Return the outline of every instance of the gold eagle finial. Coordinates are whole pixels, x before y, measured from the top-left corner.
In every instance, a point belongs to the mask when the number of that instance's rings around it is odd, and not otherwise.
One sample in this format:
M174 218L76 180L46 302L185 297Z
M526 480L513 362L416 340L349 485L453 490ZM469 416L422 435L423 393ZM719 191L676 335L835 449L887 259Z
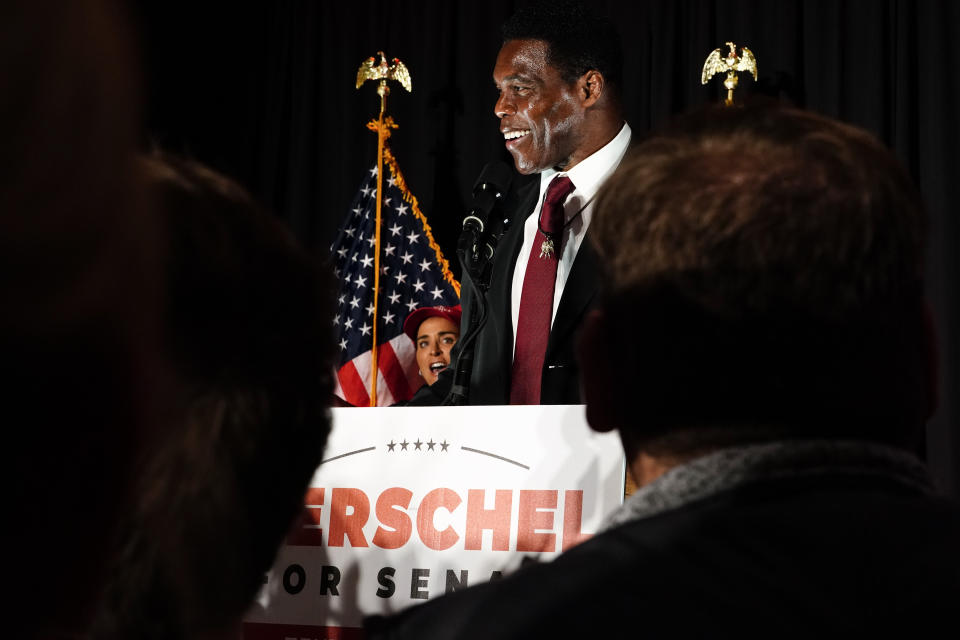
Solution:
M736 51L737 47L733 42L726 42L729 51L725 57L721 48L717 48L709 54L703 67L700 83L705 84L717 73L727 73L723 84L728 91L725 106L733 105L733 92L738 83L737 73L745 71L751 72L756 82L758 76L756 57L747 47L741 47L741 52L739 56Z
M410 75L406 66L397 58L392 58L392 64L388 64L383 51L377 51L381 61L377 64L374 57L370 57L361 64L357 74L356 88L360 88L363 83L368 80L379 80L381 88L386 88L386 80L396 80L407 92L412 92L412 84Z

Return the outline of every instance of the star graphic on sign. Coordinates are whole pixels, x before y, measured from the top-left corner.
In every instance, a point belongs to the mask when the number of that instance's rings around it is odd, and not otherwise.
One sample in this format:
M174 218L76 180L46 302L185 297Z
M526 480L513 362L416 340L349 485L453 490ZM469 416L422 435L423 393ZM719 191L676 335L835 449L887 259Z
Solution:
M346 256L348 249L346 248L342 248L338 250L337 251L338 255L342 258Z
M374 247L376 243L376 239L375 235L371 235L370 237L366 239L372 249Z
M354 237L355 229L351 227L344 230L345 234L349 237Z
M391 295L387 297L391 300L391 304L397 304L401 296L401 295L394 291L395 292Z
M402 450L406 450L409 443L404 439L400 444Z
M340 344L341 350L346 350L347 346L347 341L346 339L342 339L339 344Z
M345 295L343 294L341 294L338 298L338 302L341 306L344 303L345 299Z
M406 252L401 256L401 260L402 258L404 264L408 264L412 261L413 255L407 252Z
M389 452L393 452L395 448L396 444L392 439L387 445L388 449Z
M421 271L430 270L431 266L430 262L425 258L424 259L419 265Z
M422 282L420 279L416 279L418 280L413 284L414 289L418 292L422 292L424 288L426 283Z
M376 176L377 172L377 167L375 166L370 170L371 176Z
M407 212L407 208L406 204L401 203L397 208L397 214L401 216L406 214Z
M386 324L392 324L395 314L389 313L389 312L382 317L383 319Z
M407 309L412 312L413 310L417 308L418 304L412 299L405 305L409 308Z
M359 328L360 330L362 335L365 336L369 334L371 330L372 327L365 323Z
M434 450L434 448L436 443L431 439L427 442L428 450L430 451Z
M413 443L415 447L415 450L421 450L422 444L424 444L420 441L419 437L417 441Z
M373 190L366 186L362 189L361 190L365 197L368 197L370 193Z
M398 273L396 277L398 284L404 284L406 279L407 275L403 273Z
M388 184L390 187L394 187L396 185L396 181L393 175L392 174L388 180Z
M434 296L434 300L442 298L443 292L439 287L435 287L435 289L431 291L432 295Z
M446 452L450 444L445 441L441 443L441 450L442 452Z
M410 234L406 236L409 242L412 244L418 241L419 237L420 237L418 233L411 232Z
M353 324L353 319L351 318L347 318L344 323L344 328L347 329L351 329Z
M333 321L333 326L338 326L340 322L339 316L334 316Z
M357 262L357 258L356 254L352 254L350 260L351 258L351 262Z
M388 229L391 231L392 236L400 235L401 230L402 232L402 227L395 223L396 224Z
M396 248L393 244L388 244L384 249L384 254L387 255L392 255Z
M373 315L373 314L375 310L375 306L372 302L366 307L366 311L368 312L368 315Z
M357 287L364 287L366 278L358 275L355 281L354 281Z
M364 257L360 261L363 265L365 268L370 267L374 261L372 257L368 256Z
M355 215L359 215L363 210L360 206L358 206L352 210Z
M357 297L353 297L350 302L350 306L353 308L359 308L359 300Z

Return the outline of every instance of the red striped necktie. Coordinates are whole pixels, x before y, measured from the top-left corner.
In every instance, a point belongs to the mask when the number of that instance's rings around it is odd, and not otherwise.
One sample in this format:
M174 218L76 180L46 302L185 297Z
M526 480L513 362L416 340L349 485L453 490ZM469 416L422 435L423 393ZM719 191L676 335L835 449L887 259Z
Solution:
M550 332L555 284L564 224L563 202L575 187L567 176L557 176L549 184L541 211L537 233L526 267L521 296L511 380L510 404L540 404L542 373L545 354Z

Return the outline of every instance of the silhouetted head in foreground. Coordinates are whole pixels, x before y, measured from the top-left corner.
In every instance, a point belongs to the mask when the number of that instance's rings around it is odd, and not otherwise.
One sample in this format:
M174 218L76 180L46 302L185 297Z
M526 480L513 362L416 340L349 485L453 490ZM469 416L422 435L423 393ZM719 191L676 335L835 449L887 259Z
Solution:
M935 403L932 331L922 293L924 216L918 192L896 159L867 132L813 114L789 109L761 108L710 108L682 117L638 146L605 187L590 231L608 272L601 311L594 316L582 346L589 419L594 428L619 428L629 455L639 450L684 457L720 446L781 438L837 438L874 440L913 449Z
M154 219L141 207L133 160L138 131L138 91L130 29L116 1L86 0L51 4L12 0L0 8L0 208L0 379L5 437L4 483L8 490L2 541L10 587L5 592L8 637L23 638L78 634L85 628L101 587L112 532L120 514L140 439L151 429L161 382L156 329L162 282L157 262L161 241Z
M251 603L287 529L300 510L306 486L320 460L330 427L327 404L332 392L333 340L328 330L330 284L277 220L258 207L238 185L200 165L174 158L150 158L143 161L149 193L166 225L169 241L165 264L168 281L164 341L176 382L172 402L163 415L164 429L143 459L136 506L124 532L123 545L99 631L102 637L188 637L217 633L234 626Z

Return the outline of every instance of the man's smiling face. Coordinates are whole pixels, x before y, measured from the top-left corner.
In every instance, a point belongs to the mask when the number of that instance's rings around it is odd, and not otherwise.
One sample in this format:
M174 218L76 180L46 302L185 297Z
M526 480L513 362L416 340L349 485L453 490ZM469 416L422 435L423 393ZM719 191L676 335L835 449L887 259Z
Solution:
M513 156L516 168L522 174L531 174L553 167L567 170L571 157L581 144L584 115L585 110L578 94L578 83L565 82L559 71L547 62L548 44L540 40L525 39L508 41L501 47L492 77L500 95L494 107L507 148Z

